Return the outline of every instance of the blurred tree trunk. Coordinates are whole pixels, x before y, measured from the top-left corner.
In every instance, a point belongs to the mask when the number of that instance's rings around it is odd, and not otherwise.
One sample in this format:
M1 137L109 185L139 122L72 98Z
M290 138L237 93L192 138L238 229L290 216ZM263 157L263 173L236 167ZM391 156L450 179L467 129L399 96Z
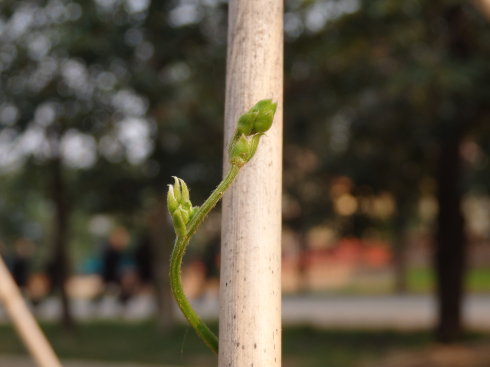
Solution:
M309 281L308 270L309 272L308 253L309 247L307 237L307 229L301 229L297 231L298 235L298 243L299 247L298 260L297 274L298 278L298 291L302 293L308 292L310 287Z
M464 227L464 219L461 207L463 195L461 186L462 164L460 157L460 149L461 137L448 139L441 144L436 175L437 187L437 198L439 209L437 220L435 263L438 309L438 317L436 329L436 339L441 342L452 342L461 338L463 333L462 310L462 301L464 289L464 280L466 253L466 241Z
M51 273L53 289L59 291L62 307L61 322L65 329L72 329L74 326L74 321L71 310L69 297L67 289L67 283L69 278L70 266L68 253L69 237L69 208L66 199L66 189L63 177L62 159L58 147L55 147L56 152L54 157L51 162L51 175L52 179L51 188L52 200L54 205L53 232L53 253L51 259Z
M163 331L170 330L175 324L174 304L169 284L169 260L173 245L173 234L172 229L166 215L166 209L163 199L157 201L150 214L149 222L151 250L152 254L152 267L153 279L157 308L157 321L159 328Z
M441 342L446 343L454 342L462 338L464 331L462 309L464 293L464 279L466 267L467 249L467 240L465 232L465 222L462 210L463 191L463 164L460 153L461 144L470 131L478 124L481 111L476 110L470 105L454 105L457 111L452 129L440 129L440 136L439 153L436 170L437 198L438 208L435 257L436 287L438 306L438 318L436 328L436 339ZM454 3L445 8L442 14L448 30L446 39L448 52L453 59L463 63L468 60L472 49L470 45L474 35L470 33L463 3Z
M397 210L394 222L393 264L394 268L394 292L400 294L406 293L408 289L407 278L407 223L409 219L409 203L404 199L397 199Z

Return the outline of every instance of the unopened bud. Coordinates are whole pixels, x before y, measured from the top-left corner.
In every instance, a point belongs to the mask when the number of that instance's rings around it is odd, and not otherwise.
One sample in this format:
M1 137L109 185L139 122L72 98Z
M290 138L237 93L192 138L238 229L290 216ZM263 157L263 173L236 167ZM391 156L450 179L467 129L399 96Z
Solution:
M240 116L237 126L237 134L251 135L254 124L256 118L255 114L250 111Z
M256 112L256 117L254 122L253 133L264 133L269 130L272 124L275 112L277 107L277 103L273 103L271 99L261 100L250 110Z
M169 186L167 197L167 206L173 221L176 233L180 235L185 234L187 224L190 220L194 212L189 196L189 191L187 185L181 178L174 177L174 184Z

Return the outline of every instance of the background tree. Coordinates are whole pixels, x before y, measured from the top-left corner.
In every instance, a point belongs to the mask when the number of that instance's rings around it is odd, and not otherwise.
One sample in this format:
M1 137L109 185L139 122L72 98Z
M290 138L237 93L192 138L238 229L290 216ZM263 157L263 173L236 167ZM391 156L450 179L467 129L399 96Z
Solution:
M219 174L219 158L214 166L207 165L210 156L220 157L221 149L219 144L196 145L205 131L212 140L221 141L216 103L205 103L206 99L221 101L222 89L206 87L204 83L213 86L222 75L213 71L203 74L195 72L195 64L215 68L215 61L205 42L214 42L218 48L223 46L217 28L222 20L216 4L209 7L195 5L195 17L184 16L190 10L178 2L152 2L145 5L117 2L108 7L104 2L75 1L70 3L2 2L2 13L11 20L6 23L2 46L10 56L2 65L2 84L7 86L2 93L1 100L5 122L2 126L2 136L10 145L18 148L12 155L10 166L37 169L50 183L51 200L55 205L55 223L53 253L53 271L59 280L63 303L64 321L67 325L72 323L64 284L69 271L67 244L69 240L70 208L91 212L120 213L130 216L140 212L143 202L153 201L148 207L153 211L158 211L162 188L171 172L179 174L190 182L200 181L211 186ZM33 134L39 142L30 152L21 151L28 145L22 141ZM209 19L208 26L196 23L206 13ZM150 238L160 238L154 249L161 249L162 234L154 234ZM165 226L157 226L153 222L146 227L165 232ZM192 130L188 128L190 121L201 121ZM163 252L158 264L165 263L168 256ZM209 54L207 58L195 58L201 51ZM24 153L31 153L33 158L26 161ZM199 147L199 154L195 154L192 147Z
M2 192L8 192L0 198L2 242L9 242L21 233L43 243L42 252L55 251L44 244L58 235L58 264L80 251L77 246L65 251L67 240L80 243L72 231L85 232L81 225L69 227L83 216L85 222L95 214L107 214L143 233L150 227L157 246L167 231L160 207L164 185L172 173L184 178L192 188L195 201L202 201L221 177L222 132L226 5L220 1L187 2L183 1L19 1L4 0L0 6L0 160ZM285 109L285 224L299 234L303 248L307 247L306 234L313 226L340 222L339 234L348 231L359 212L339 219L331 190L337 179L345 177L351 182L351 194L361 202L384 192L396 202L397 212L390 218L379 220L369 217L368 227L389 228L395 243L395 253L402 253L403 232L416 218L416 203L426 182L435 182L439 211L435 233L440 306L439 339L452 341L461 333L461 301L467 242L460 202L468 192L488 193L488 124L488 90L482 87L489 80L489 24L471 3L449 0L424 3L414 0L337 1L323 0L288 2L285 17L286 42ZM480 157L472 163L460 155L470 142ZM165 283L163 267L160 285Z
M438 340L451 341L461 337L461 307L466 251L463 216L461 211L464 172L459 153L462 141L479 129L488 116L486 104L488 92L480 88L482 81L489 78L489 68L483 60L488 58L488 25L479 13L469 4L457 1L444 1L428 4L416 2L361 1L350 14L332 20L325 9L323 17L310 18L309 35L303 35L290 45L292 58L292 69L296 65L300 90L292 99L314 111L308 120L311 136L309 140L327 168L338 156L328 148L339 117L344 119L344 139L351 140L344 155L347 159L341 171L352 177L355 183L370 183L373 187L380 183L393 193L401 209L417 195L411 187L427 175L436 179L438 207L435 258L439 307ZM322 10L320 3L308 3L302 11L307 23L314 11ZM294 117L298 112L294 111L289 115ZM372 182L379 177L379 183ZM293 93L297 88L289 88Z

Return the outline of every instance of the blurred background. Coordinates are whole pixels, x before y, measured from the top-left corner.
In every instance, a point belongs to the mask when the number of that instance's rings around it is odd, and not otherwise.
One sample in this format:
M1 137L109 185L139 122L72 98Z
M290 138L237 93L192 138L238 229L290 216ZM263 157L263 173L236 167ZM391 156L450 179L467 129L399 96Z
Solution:
M490 355L490 13L485 13L485 3L453 0L290 0L285 3L285 107L283 221L284 366L489 367ZM218 363L184 324L169 295L166 270L174 236L164 206L164 193L172 175L182 177L192 189L192 202L201 203L221 179L227 1L221 0L1 0L0 11L0 251L61 358L176 366L212 366ZM216 320L219 271L220 209L209 216L187 252L183 273L186 290L200 313L210 320ZM0 307L0 355L26 354Z

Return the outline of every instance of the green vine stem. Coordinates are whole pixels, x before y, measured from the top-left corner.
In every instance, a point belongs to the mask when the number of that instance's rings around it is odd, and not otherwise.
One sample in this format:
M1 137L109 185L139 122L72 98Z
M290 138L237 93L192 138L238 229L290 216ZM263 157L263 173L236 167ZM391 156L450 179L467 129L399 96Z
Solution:
M167 197L167 206L171 216L176 234L176 238L170 261L170 283L172 292L179 307L186 318L197 334L210 349L216 353L218 352L218 338L200 318L193 309L183 291L181 275L182 260L189 242L207 215L216 205L233 182L239 171L254 155L257 149L260 138L271 126L277 105L270 100L261 100L247 112L240 117L233 137L228 148L230 168L227 174L201 207L193 207L189 197L189 191L185 182L181 179L174 177L175 183L169 186Z
M216 336L200 318L191 306L183 291L181 279L180 275L183 256L191 238L206 216L218 202L238 174L239 168L233 165L224 179L212 193L202 206L198 210L189 224L188 233L182 237L177 235L170 262L170 279L172 292L179 307L190 324L199 336L208 346L212 350L217 353L218 351L218 340Z

